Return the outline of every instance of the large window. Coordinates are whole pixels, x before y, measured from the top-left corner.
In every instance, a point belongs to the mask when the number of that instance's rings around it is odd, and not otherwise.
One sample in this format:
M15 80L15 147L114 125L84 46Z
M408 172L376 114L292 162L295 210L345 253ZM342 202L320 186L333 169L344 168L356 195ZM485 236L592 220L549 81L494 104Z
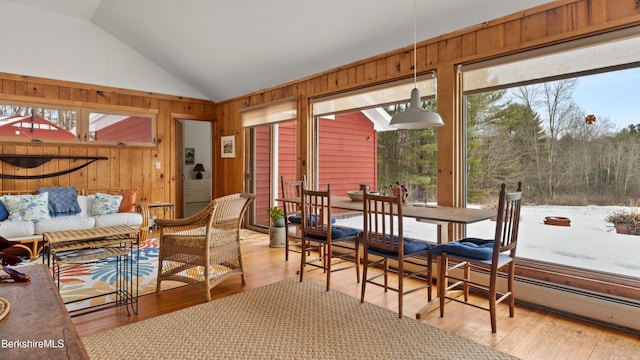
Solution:
M312 101L315 124L315 172L313 177L316 188L323 190L330 184L333 195L347 196L347 192L359 190L361 184L370 185L371 190L389 194L388 186L401 184L408 189L409 201L413 203L436 202L437 148L436 129L397 130L388 126L392 115L405 109L414 83L410 81L401 81L390 84L386 84ZM414 220L406 219L405 233L411 237L435 242L437 232L434 224L418 223ZM435 79L429 76L419 78L418 87L423 98L423 107L435 111ZM339 216L338 223L354 227L362 227L362 214L345 217Z
M5 103L0 105L0 137L17 140L38 141L75 141L78 133L78 111L74 109L53 108L19 104L9 104Z
M3 103L0 107L0 138L17 141L46 142L92 142L109 143L121 145L152 145L156 144L155 125L156 113L141 113L127 110L106 112L92 111L88 109L40 106L31 104Z
M153 117L136 115L125 115L93 112L89 114L89 128L88 137L89 141L104 142L114 142L121 145L132 144L144 144L155 143L154 129L153 122Z
M563 48L549 48L543 53L523 54L499 61L462 67L467 131L466 148L467 203L471 206L480 205L491 206L491 191L504 181L514 186L517 181L524 182L524 199L517 257L556 269L560 267L590 273L592 278L616 276L621 281L640 278L640 236L618 235L604 219L615 210L635 211L640 189L640 158L637 154L640 149L640 108L634 95L640 76L639 37L628 35L638 31L628 30L617 35L583 40L574 44L563 44ZM569 226L550 225L549 217L569 218ZM482 231L491 232L485 223L469 226L475 234Z

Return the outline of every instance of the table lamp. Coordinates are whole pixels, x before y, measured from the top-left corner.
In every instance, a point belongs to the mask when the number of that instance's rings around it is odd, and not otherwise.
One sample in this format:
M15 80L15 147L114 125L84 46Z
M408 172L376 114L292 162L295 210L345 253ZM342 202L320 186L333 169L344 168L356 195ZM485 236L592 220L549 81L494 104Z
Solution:
M203 164L199 163L194 167L193 171L196 172L196 179L202 179L203 177L202 171L203 173L205 170Z

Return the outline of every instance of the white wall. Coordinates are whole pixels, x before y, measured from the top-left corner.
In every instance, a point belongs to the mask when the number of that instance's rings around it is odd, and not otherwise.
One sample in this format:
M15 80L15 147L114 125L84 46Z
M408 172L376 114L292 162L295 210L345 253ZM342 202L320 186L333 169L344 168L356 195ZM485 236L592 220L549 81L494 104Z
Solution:
M0 0L0 41L2 48L0 52L0 72L70 81L194 98L207 99L205 95L193 89L95 25L88 21L72 17Z
M201 121L183 121L184 145L185 148L195 148L195 163L202 163L206 171L202 173L204 179L211 179L212 160L211 122ZM192 170L196 165L184 165L184 173L185 179L195 179L196 173Z

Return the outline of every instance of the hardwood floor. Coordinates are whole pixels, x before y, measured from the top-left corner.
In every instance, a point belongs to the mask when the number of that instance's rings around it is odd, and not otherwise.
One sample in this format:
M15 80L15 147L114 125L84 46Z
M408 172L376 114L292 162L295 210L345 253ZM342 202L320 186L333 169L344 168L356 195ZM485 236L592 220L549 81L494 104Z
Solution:
M640 335L623 331L526 306L517 306L515 317L509 318L507 304L499 304L497 334L492 334L488 312L452 302L446 306L445 316L441 318L438 310L433 311L419 321L522 359L640 359ZM185 286L178 288L140 297L138 316L128 316L123 308L113 309L73 318L78 333L82 337L203 303L204 299L203 290L193 286ZM296 275L299 265L299 254L291 252L289 262L284 262L284 249L268 248L268 237L243 240L243 256L248 284L242 288L238 277L234 277L222 283L212 290L212 299L216 299L276 282ZM360 285L356 283L353 269L332 274L332 291L338 291L359 298ZM397 294L369 286L366 293L366 301L397 312ZM405 316L411 317L424 306L427 290L406 295L404 299ZM305 279L324 283L324 275L321 270L311 269L304 274ZM483 297L477 297L477 301L483 301Z

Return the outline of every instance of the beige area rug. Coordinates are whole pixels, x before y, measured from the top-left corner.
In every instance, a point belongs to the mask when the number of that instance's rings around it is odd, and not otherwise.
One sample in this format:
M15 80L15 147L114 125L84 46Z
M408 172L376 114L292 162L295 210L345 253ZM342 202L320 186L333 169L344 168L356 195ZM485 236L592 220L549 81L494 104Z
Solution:
M294 277L279 282L188 308L93 335L82 339L91 359L308 359L513 359L513 357L406 317L399 319L396 313L368 303L360 304L358 299L333 290L326 292L323 286L307 280L301 283Z

